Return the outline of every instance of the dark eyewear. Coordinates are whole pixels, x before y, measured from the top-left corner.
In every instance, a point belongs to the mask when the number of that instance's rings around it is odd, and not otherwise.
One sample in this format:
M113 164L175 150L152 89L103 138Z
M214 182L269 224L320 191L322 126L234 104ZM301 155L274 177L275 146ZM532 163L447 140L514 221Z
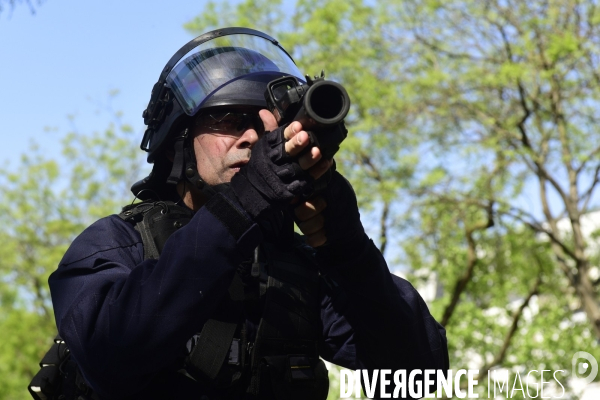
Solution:
M259 135L263 134L265 130L264 125L262 121L257 113L227 112L218 112L220 113L201 114L196 120L196 126L201 126L211 131L226 134L234 134L238 135L243 133L250 127L254 128Z

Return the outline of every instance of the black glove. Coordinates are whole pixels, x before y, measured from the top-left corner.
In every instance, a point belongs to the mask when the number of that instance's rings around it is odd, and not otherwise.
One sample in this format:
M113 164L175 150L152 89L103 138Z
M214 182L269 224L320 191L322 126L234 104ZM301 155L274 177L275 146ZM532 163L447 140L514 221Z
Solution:
M287 206L294 197L299 196L308 197L313 191L313 178L307 172L302 169L295 158L293 159L285 153L283 132L285 127L280 127L274 131L268 132L256 143L252 149L249 163L241 168L239 172L233 176L230 186L241 205L252 218L257 220L283 209Z

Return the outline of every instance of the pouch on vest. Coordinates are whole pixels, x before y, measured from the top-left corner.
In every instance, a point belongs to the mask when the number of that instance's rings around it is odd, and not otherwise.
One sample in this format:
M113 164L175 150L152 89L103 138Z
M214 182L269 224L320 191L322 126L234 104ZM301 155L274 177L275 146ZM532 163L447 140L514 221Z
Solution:
M144 246L144 259L158 259L167 240L174 232L187 224L193 216L193 212L187 208L179 206L172 202L166 201L160 201L156 202L143 202L125 208L119 217L128 222L134 223L134 227L141 235Z
M313 259L298 245L288 248L283 248L264 243L267 256L268 274L266 298L253 349L251 366L252 376L248 392L260 399L300 399L323 400L327 398L329 382L327 369L318 356L318 343L320 336L318 326L320 305L318 296L319 278L318 268Z
M328 394L329 386L328 371L323 361L317 358L308 357L304 355L284 355L276 356L264 357L261 362L260 371L260 387L261 399L263 395L267 398L293 400L318 399L326 399Z

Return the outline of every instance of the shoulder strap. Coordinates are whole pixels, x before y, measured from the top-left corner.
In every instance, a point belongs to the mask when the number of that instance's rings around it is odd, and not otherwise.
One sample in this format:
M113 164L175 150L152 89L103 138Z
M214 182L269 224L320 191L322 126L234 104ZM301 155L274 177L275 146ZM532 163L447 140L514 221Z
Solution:
M244 288L240 276L236 273L229 288L229 292L217 314L205 323L196 343L186 361L188 371L196 380L214 380L217 376L230 351L237 328L241 320L244 295ZM141 234L144 250L144 259L158 259L167 240L176 230L186 225L193 216L193 212L172 202L166 201L146 201L133 205L124 207L119 217L133 224L135 229Z
M144 259L158 259L159 256L167 240L175 231L184 226L190 221L193 216L193 212L187 208L178 205L169 201L145 201L134 205L124 207L119 217L133 224L135 229L141 234L144 250Z

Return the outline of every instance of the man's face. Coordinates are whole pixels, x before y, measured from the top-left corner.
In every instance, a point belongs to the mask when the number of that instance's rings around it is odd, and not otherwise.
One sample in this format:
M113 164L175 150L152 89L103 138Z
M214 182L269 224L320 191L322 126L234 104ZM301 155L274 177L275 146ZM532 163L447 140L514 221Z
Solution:
M193 130L194 137L193 143L199 174L207 184L212 185L229 182L240 167L246 164L249 160L252 147L263 133L264 129L259 117L257 108L214 108L199 114L195 119Z

